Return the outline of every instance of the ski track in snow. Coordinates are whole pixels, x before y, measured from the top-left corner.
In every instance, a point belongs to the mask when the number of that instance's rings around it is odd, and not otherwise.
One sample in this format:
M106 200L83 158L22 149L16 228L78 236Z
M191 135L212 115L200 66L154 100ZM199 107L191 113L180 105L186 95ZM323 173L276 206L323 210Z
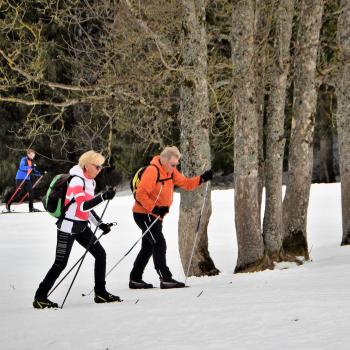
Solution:
M222 271L219 276L187 279L191 288L168 290L128 290L128 276L139 245L126 258L107 279L107 289L124 299L124 303L98 304L93 303L93 295L82 297L82 293L88 293L93 286L93 258L87 256L63 309L33 310L32 303L35 290L54 260L56 237L54 221L47 213L0 215L0 339L1 349L60 349L116 350L149 349L156 350L189 349L264 349L268 350L289 349L350 349L350 311L349 307L350 269L350 247L340 247L341 227L340 184L312 185L308 219L309 245L312 260L299 267L293 264L279 264L276 270L257 273L233 275L237 254L234 220L233 190L212 191L213 212L209 226L209 249L216 266ZM100 240L107 253L107 270L114 265L139 237L140 233L133 220L131 210L133 199L131 195L114 198L104 218L105 222L117 220L119 225L109 234ZM168 247L168 264L176 279L184 280L177 245L177 228L179 195L175 194L174 204L164 223L164 231ZM74 273L49 298L61 304ZM144 279L157 286L159 283L151 260L145 271ZM75 242L67 269L83 254L84 249ZM18 211L27 211L27 205L20 205ZM103 204L97 209L102 213Z

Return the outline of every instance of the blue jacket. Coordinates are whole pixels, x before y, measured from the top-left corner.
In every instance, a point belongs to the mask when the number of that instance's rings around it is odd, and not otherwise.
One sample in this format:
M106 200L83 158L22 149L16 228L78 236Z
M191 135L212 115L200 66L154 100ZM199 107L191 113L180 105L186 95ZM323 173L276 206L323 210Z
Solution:
M26 177L26 180L30 181L30 175L39 176L41 176L41 173L33 167L27 163L30 161L27 156L24 157L22 157L20 163L16 176L16 180L24 180ZM29 170L31 170L30 174L28 177ZM31 161L31 162L35 163L32 161Z

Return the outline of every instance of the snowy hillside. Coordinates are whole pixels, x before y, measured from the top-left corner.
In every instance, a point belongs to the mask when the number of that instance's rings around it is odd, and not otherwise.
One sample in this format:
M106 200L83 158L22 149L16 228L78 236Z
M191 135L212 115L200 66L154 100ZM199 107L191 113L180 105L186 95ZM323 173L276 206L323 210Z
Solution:
M33 310L32 302L35 289L53 262L56 239L54 220L46 213L0 215L0 335L1 349L60 349L122 350L143 349L161 350L194 349L264 349L268 350L287 349L350 349L350 247L340 247L341 231L340 185L312 185L308 223L310 248L312 261L300 267L281 264L279 270L250 274L233 275L237 254L233 212L233 190L212 192L213 211L209 229L209 249L216 266L222 271L218 277L187 279L191 288L172 290L157 289L138 291L128 289L128 277L138 246L107 279L107 289L123 298L126 302L100 305L93 303L93 296L81 297L93 287L93 259L89 257L85 260L83 266L63 309ZM107 269L114 264L130 247L140 235L131 215L132 196L122 196L114 199L108 209L105 221L118 220L118 225L112 233L101 239L107 253ZM168 263L176 279L184 280L177 248L177 227L179 195L176 195L175 202L164 224L164 231L168 246ZM61 304L71 279L69 279L49 298ZM147 282L158 284L151 260L144 277ZM83 250L76 242L69 261L69 267L82 255ZM21 206L18 210L26 211L27 206Z

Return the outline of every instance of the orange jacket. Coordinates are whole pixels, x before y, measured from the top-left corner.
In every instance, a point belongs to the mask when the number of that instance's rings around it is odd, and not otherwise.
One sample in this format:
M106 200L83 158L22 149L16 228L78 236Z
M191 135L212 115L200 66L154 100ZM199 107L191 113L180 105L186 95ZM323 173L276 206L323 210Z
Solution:
M150 163L156 166L148 166L143 173L135 195L136 200L133 207L133 212L147 214L151 213L155 206L171 206L173 198L174 185L186 190L192 190L196 188L200 185L200 176L196 176L191 178L188 178L183 175L175 168L172 175L166 172L160 162L160 156L155 156ZM156 167L159 169L159 180L170 178L172 179L163 182L164 184L160 181L157 182L158 173Z

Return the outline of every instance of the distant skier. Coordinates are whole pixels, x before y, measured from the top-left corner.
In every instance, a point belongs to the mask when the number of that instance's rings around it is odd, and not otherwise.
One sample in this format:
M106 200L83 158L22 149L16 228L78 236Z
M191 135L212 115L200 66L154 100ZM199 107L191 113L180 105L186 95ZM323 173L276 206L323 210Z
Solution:
M74 166L69 172L72 177L69 183L66 194L65 206L74 198L74 202L71 203L65 213L63 218L58 220L57 225L57 241L55 261L37 290L34 298L33 307L38 309L56 307L58 305L48 299L48 294L57 279L66 266L73 244L75 240L86 249L91 239L93 243L90 247L89 251L95 259L95 303L105 303L121 301L119 297L108 293L105 288L106 262L106 254L104 249L93 233L89 226L91 221L97 226L106 234L111 231L110 224L103 223L101 219L92 209L104 201L113 199L115 195L115 191L111 189L106 191L101 194L94 196L95 183L94 179L100 172L105 159L102 155L91 150L82 154L79 160L79 164Z
M34 160L36 153L33 149L27 149L27 155L21 158L18 170L16 174L16 189L15 196L11 199L10 199L6 205L6 208L9 212L11 209L11 203L17 199L15 198L21 198L24 194L28 193L29 212L34 212L41 211L33 207L33 191L31 179L31 176L35 176L38 177L42 175L37 169Z
M133 269L130 274L129 288L134 289L140 289L153 288L152 284L147 283L142 280L142 276L145 268L151 256L153 256L154 264L156 270L160 278L160 287L161 289L186 287L184 283L174 280L170 271L166 263L166 242L162 232L162 221L164 217L168 212L173 200L174 185L186 190L192 190L196 188L201 184L213 178L212 170L205 171L202 175L188 178L181 174L176 168L179 162L181 155L177 147L172 147L167 147L161 152L160 156L155 156L143 172L135 194L135 202L133 208L133 214L135 222L144 233L159 215L160 219L154 224L152 228L142 239L142 244L141 249L134 263Z

